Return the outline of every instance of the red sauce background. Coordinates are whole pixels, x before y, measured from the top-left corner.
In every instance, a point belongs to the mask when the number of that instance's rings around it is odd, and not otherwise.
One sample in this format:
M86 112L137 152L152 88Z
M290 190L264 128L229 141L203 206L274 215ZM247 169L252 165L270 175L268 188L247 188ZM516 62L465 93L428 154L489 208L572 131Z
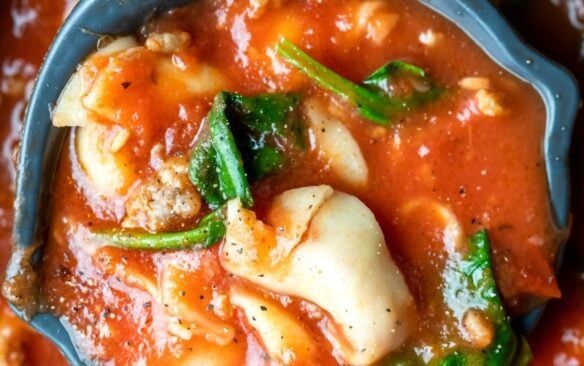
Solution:
M2 70L0 82L1 91L0 98L0 188L0 240L0 268L4 267L9 253L13 194L11 189L14 172L12 161L12 152L17 139L25 103L26 90L34 76L45 52L62 19L69 0L11 0L0 3L0 58ZM551 304L542 323L532 337L537 365L568 365L571 359L584 363L584 281L581 276L584 265L580 264L584 253L584 193L579 191L584 185L584 172L581 168L584 161L584 148L578 148L584 141L583 115L576 125L575 142L572 154L574 200L574 231L568 250L566 264L560 277L564 298ZM581 61L582 38L578 20L571 23L566 11L570 6L559 7L552 4L552 0L532 0L508 11L510 18L528 40L551 57L560 61L574 72L580 80L584 80L584 65ZM25 352L28 357L23 364L38 365L56 365L65 364L47 342L19 327L15 327L23 332L23 343L13 345L34 352ZM0 322L16 322L13 316L6 311L1 311ZM580 0L564 1L564 5L580 5L584 10L584 3Z
M567 248L564 265L560 274L560 282L563 298L551 302L542 321L530 341L536 357L532 365L584 365L584 190L584 113L582 109L576 121L571 155L572 177L572 208L573 216L572 233ZM521 5L507 11L508 17L526 40L549 57L560 63L571 71L582 85L584 78L584 55L583 51L584 23L584 0L533 0L524 1Z

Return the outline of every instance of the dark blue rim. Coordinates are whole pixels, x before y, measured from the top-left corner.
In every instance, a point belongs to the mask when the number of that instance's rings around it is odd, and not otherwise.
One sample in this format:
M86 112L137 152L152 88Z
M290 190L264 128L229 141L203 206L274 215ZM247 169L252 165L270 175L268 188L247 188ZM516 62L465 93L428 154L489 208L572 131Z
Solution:
M573 127L580 104L580 93L579 86L573 75L561 66L549 60L533 49L527 46L514 30L488 1L480 0L418 0L438 13L449 19L463 30L494 60L501 66L536 89L545 103L547 115L546 131L543 145L549 193L555 223L559 229L567 233L570 225L570 181L569 156ZM541 317L545 308L545 304L518 320L519 324L526 333L532 331ZM556 270L558 270L563 260L564 247L563 242L556 259Z
M452 21L466 32L493 60L516 76L530 84L537 90L545 103L547 111L547 123L544 144L544 153L548 178L548 183L555 222L560 229L568 230L570 217L570 193L569 156L573 126L580 103L580 94L578 84L572 75L562 67L552 62L531 48L527 47L517 34L489 2L482 0L419 0L423 3Z
M95 47L97 38L94 34L132 34L143 24L143 20L154 13L192 2L192 0L83 0L74 10L56 38L43 64L50 65L50 69L43 66L39 74L26 115L16 189L14 236L15 246L13 258L17 258L22 250L30 247L39 236L39 228L43 223L37 221L37 214L42 208L44 193L40 191L44 183L50 183L54 166L54 153L62 138L62 133L51 127L51 109L72 72ZM526 46L497 11L485 0L418 0L458 25L500 65L535 87L544 101L547 109L547 123L544 150L550 195L555 221L560 229L567 230L569 225L569 178L568 155L573 125L580 101L577 83L569 73ZM48 314L38 314L30 324L56 344L73 365L84 365L65 328L58 318ZM527 329L532 328L540 315L540 311L523 320ZM16 260L9 267L8 271L18 271ZM15 310L19 316L24 317L21 311Z

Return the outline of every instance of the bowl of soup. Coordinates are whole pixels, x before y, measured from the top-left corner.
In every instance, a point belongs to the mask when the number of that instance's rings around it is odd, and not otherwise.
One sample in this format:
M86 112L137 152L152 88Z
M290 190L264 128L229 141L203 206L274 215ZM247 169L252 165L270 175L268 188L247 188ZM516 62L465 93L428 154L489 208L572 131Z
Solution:
M93 46L63 88L59 88L48 122L62 147L44 162L54 167L42 222L33 225L37 246L16 242L28 251L17 250L5 287L7 298L36 324L51 323L60 342L76 345L70 362L87 364L340 365L468 364L521 365L530 361L529 345L512 322L560 294L553 270L569 227L567 150L579 96L573 79L564 71L525 47L487 2L441 1L287 1L225 2L201 1L147 19L138 31L89 39ZM36 170L19 177L19 194L26 195L26 180L43 173L38 162Z

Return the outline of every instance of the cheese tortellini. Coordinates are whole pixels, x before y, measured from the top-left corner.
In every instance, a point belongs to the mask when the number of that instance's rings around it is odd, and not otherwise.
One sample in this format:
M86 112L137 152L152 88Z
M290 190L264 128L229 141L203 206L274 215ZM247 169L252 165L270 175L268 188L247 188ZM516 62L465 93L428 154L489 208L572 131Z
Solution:
M372 213L360 200L350 195L335 191L328 185L290 190L275 199L267 215L265 223L258 220L253 212L243 208L238 200L229 201L227 211L227 235L221 251L223 266L230 272L277 293L296 296L311 302L325 310L331 318L325 330L325 335L341 358L352 365L369 365L400 346L407 336L412 324L410 313L413 307L413 301L400 270L393 261L388 250L380 227Z

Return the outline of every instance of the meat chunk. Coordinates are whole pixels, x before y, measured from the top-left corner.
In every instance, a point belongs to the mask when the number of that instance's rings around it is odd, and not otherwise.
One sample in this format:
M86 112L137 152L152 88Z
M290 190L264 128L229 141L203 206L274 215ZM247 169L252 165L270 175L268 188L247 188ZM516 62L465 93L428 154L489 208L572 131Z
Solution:
M364 34L367 39L372 41L378 45L382 44L396 27L400 19L399 15L393 13L387 9L386 3L382 1L365 1L359 5L356 15L356 19L355 30L360 33Z
M174 53L180 51L185 48L190 44L191 37L188 33L184 32L173 32L169 33L153 33L149 35L145 43L148 50L155 52L168 53Z
M190 181L188 174L189 166L185 158L172 158L164 163L157 173L137 188L130 196L126 204L126 216L122 224L126 228L142 228L152 232L158 232L168 230L179 226L186 221L193 218L198 214L201 207L201 199L195 188Z
M487 90L490 88L491 84L489 79L485 77L465 77L458 82L458 84L462 89L469 90L477 91L483 89Z
M435 47L443 37L443 34L441 33L436 32L432 29L428 29L427 31L420 33L420 34L418 38L420 42L421 43L425 46L429 48Z
M477 104L480 111L483 115L490 117L496 117L504 115L507 113L507 109L505 107L505 102L501 94L496 93L485 89L480 89L476 94Z

